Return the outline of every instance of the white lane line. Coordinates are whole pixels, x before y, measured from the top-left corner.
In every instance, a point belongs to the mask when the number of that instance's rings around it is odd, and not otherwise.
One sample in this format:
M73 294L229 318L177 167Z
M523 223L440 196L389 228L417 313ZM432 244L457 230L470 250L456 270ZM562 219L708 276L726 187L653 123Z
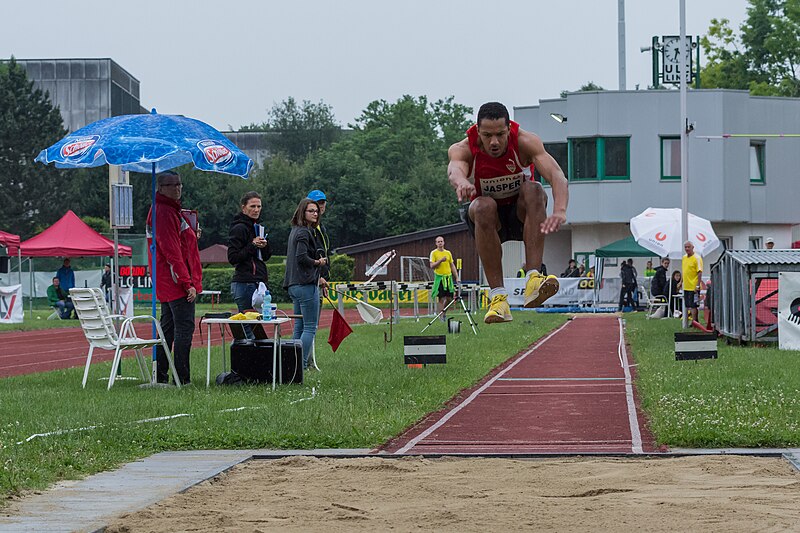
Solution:
M626 383L625 387L626 391L626 398L629 424L631 433L632 447L632 452L639 454L643 453L641 435L636 411L627 352L625 346L623 323L622 319L618 317L619 331L619 342L618 353L624 372Z
M567 321L560 327L531 348L500 372L475 391L467 398L447 413L435 423L427 429L411 440L404 446L394 453L396 455L404 454L422 440L431 434L443 425L458 412L469 404L479 395L520 362L572 322L573 321Z

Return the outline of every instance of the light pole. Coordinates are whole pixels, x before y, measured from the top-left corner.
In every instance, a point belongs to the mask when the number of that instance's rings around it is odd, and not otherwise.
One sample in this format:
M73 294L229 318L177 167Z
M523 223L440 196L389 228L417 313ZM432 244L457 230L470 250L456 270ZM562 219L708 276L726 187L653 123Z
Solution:
M685 0L679 0L680 8L679 68L680 84L680 102L681 124L680 128L681 134L680 142L681 160L681 205L682 215L681 220L682 240L685 244L688 239L688 137L690 130L687 115L687 90L686 77L687 73L686 56L686 25L685 21L686 17ZM686 329L688 325L687 310L684 304L684 311L682 317L682 328Z

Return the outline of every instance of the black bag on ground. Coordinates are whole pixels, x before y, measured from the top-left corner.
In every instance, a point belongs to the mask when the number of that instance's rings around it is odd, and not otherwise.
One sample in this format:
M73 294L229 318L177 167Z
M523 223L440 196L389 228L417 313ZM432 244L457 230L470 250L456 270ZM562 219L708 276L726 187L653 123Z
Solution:
M230 372L224 372L219 374L216 378L216 383L218 386L225 385L243 385L247 382L237 373L232 371Z
M231 345L231 370L237 373L246 381L250 383L272 383L274 339L266 339L257 341L237 340ZM280 350L281 370L279 374L280 382L285 384L290 383L303 384L303 368L302 345L300 340L282 339L280 343Z

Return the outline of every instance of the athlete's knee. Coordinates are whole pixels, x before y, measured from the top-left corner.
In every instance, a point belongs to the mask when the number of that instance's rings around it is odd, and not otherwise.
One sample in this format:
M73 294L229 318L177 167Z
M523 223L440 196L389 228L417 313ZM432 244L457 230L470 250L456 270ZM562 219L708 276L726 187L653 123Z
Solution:
M497 218L497 204L492 198L484 197L479 197L471 202L469 213L471 218L476 225L483 223L489 224L495 222Z
M522 185L520 192L521 199L526 202L532 202L543 205L546 203L547 196L541 184L534 181L525 181Z

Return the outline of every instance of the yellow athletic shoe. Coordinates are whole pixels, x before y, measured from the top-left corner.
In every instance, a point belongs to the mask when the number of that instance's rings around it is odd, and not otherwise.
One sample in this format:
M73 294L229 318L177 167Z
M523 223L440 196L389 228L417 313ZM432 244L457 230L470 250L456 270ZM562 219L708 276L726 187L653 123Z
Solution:
M530 308L539 307L549 298L556 294L559 289L559 284L556 276L550 275L546 277L538 272L534 272L528 277L525 288L524 295L525 299L524 308Z
M508 295L502 294L493 297L489 306L489 309L484 318L484 323L489 324L493 323L508 322L513 320L507 299Z

